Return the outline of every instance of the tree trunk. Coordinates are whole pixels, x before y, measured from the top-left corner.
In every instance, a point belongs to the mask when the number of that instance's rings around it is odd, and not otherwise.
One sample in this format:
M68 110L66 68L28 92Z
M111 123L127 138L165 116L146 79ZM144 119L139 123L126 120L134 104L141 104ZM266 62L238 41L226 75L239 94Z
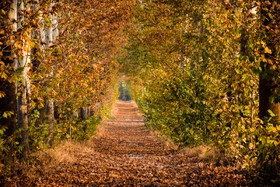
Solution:
M265 53L265 57L267 60L267 62L261 62L261 67L262 71L259 76L259 116L261 119L265 119L265 117L271 117L267 110L271 110L280 120L280 104L275 102L271 101L270 97L272 96L278 86L273 80L277 76L277 72L275 72L271 69L271 65L277 64L276 47L277 43L273 41L275 40L275 33L277 32L272 32L272 29L279 29L273 26L278 23L275 20L279 13L276 6L279 1L275 0L270 0L268 1L262 1L261 8L261 13L263 24L263 28L265 32L266 36L266 42L267 47L271 50L271 53Z
M16 99L16 85L15 83L3 78L0 78L1 91L5 93L5 97L1 98L0 99L0 126L3 127L7 127L6 134L8 136L12 135L15 130L16 124L16 113L17 107L16 109L17 104ZM4 43L6 49L3 53L4 59L2 59L5 64L10 66L10 70L9 68L10 73L13 73L17 68L17 57L15 53L14 54L13 40L9 40ZM10 9L8 11L8 24L10 24L11 25L9 34L13 35L17 30L17 0L13 0L9 5ZM7 117L7 114L11 114L9 115Z
M45 50L45 46L46 42L45 37L46 34L45 29L45 23L44 19L42 15L42 11L40 9L38 0L34 0L33 5L33 11L37 11L39 15L39 19L38 24L42 26L33 30L33 38L37 40L38 41L37 46L38 44L38 48L33 49L32 53L34 56L34 60L33 58L32 62L33 71L36 71L40 66L43 62L45 58L44 52Z
M85 107L81 107L80 109L80 113L79 117L84 125L83 126L83 131L86 132L87 128L87 123L83 121L87 120L88 116L88 108L86 105Z
M32 63L33 71L37 71L40 67L41 64L44 63L45 59L45 50L46 38L45 21L43 17L42 12L38 6L40 6L38 0L34 0L33 5L33 9L34 11L38 11L39 17L39 23L41 26L41 27L34 30L33 33L33 38L38 40L38 48L35 48L32 52L35 58L32 61ZM36 106L36 108L39 112L40 114L39 118L36 122L36 126L38 127L42 125L43 125L47 118L46 115L47 115L46 112L46 104L42 107ZM41 127L44 128L44 126Z
M51 146L53 145L54 135L55 124L54 111L54 101L52 97L47 103L48 103L48 111L47 116L48 114L49 130L49 137L47 143ZM52 45L53 41L53 25L51 24L50 28L46 29L46 42L48 46L48 47ZM53 3L50 3L50 12L53 4ZM51 23L53 23L53 19L52 16L54 15L51 15ZM53 70L51 73L51 76L53 76ZM48 92L50 88L47 88L47 90Z
M270 115L267 110L271 110L280 120L280 104L271 102L269 98L273 95L273 92L276 87L275 86L272 81L272 77L268 77L263 75L264 74L260 74L259 77L259 116L262 120L263 119L266 117L270 117ZM267 71L269 67L265 66L263 62L262 69L263 71Z
M28 127L28 87L29 79L27 74L30 61L30 50L31 50L28 46L27 42L23 38L23 45L22 54L23 54L19 60L19 67L22 68L21 77L21 83L18 88L17 93L18 91L18 104L17 108L18 114L17 112L18 120L18 126L21 130L21 134L22 136L20 141L20 145L23 146L22 157L27 160L29 153L29 148ZM19 0L19 4L18 8L19 12L23 11L25 8L24 2L23 0ZM24 17L20 17L18 21L18 27L19 29L22 25L23 20L24 22Z
M48 113L49 129L49 137L47 142L49 146L53 146L54 136L55 121L54 120L54 103L52 98L48 103Z

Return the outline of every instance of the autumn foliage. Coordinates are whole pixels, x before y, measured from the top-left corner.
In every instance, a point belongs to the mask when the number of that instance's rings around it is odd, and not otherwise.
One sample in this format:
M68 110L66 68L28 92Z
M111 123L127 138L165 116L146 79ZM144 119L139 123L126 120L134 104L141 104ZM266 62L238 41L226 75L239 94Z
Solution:
M30 160L30 155L38 150L56 145L64 139L87 139L93 135L99 121L105 117L118 96L118 76L120 72L128 77L128 86L131 90L133 98L146 116L147 125L170 137L179 146L207 144L216 147L222 152L232 158L232 161L241 163L241 167L254 171L264 182L279 182L280 170L280 147L279 60L279 16L280 8L279 1L274 0L260 1L243 1L205 0L201 1L167 0L102 0L64 0L60 1L52 0L1 0L0 6L0 172L6 173L10 172L11 166L21 160Z
M130 37L126 58L122 60L125 69L132 77L130 82L133 88L133 96L147 116L149 125L167 135L180 145L193 145L208 144L215 145L235 159L241 161L244 167L252 169L256 166L260 175L266 180L279 181L279 133L280 127L277 120L279 108L278 100L279 78L278 66L279 60L279 29L276 25L279 15L279 4L275 1L218 1L214 0L198 1L144 1L133 8L135 15L134 26L128 33Z
M130 16L129 2L123 1L73 1L10 1L6 0L0 3L1 26L0 31L1 42L0 55L1 60L0 66L1 70L0 75L0 101L1 105L0 122L0 145L1 159L0 171L4 173L8 171L10 165L16 164L18 158L27 158L30 153L48 146L52 146L65 139L86 139L92 136L99 121L107 116L111 106L118 96L117 89L117 76L119 66L115 59L120 50L126 43L126 38L122 30L129 24Z

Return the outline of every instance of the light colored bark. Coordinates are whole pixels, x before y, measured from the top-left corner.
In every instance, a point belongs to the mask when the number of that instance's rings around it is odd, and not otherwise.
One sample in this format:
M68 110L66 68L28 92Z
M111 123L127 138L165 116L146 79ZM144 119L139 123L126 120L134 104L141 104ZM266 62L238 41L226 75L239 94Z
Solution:
M9 23L10 25L11 23L11 35L13 35L17 30L17 14L18 10L17 9L17 5L18 1L17 0L13 0L10 7L11 7L8 13ZM16 70L17 68L17 57L15 53L13 51L13 45L14 41L12 40L8 40L7 43L8 46L12 46L11 49L12 49L10 57L11 56L14 60L14 61L12 65L10 66L14 69L12 70Z
M39 69L40 69L40 65L44 63L45 61L45 52L46 40L45 21L43 17L42 11L39 9L41 8L39 2L39 0L34 0L33 3L33 7L32 7L34 11L38 12L38 20L39 28L37 28L34 30L33 31L33 37L38 41L37 46L38 44L38 47L35 52L34 50L35 60L34 58L32 62L34 70ZM39 119L36 122L36 126L40 126L40 125L44 124L44 123L46 119L46 106L42 108L37 108L38 112L39 110L40 115ZM41 127L44 128L44 126Z
M22 43L23 41L22 56L19 58L18 63L19 61L18 67L22 68L21 77L21 81L18 90L18 104L17 108L18 114L18 126L21 130L22 135L20 144L23 146L23 150L22 155L24 159L27 159L30 150L29 147L28 125L28 99L30 92L28 89L30 89L30 81L27 73L29 69L29 65L31 61L30 58L30 52L31 50L28 44L24 38L23 39ZM19 12L29 8L24 4L24 0L19 0L18 12ZM18 21L18 25L19 29L21 27L23 22L24 22L24 17L19 17ZM30 33L29 36L30 38Z
M49 129L49 137L47 142L49 146L53 146L54 136L55 121L54 118L54 103L52 98L48 103L48 113Z
M47 143L51 146L53 145L54 137L55 122L54 111L54 101L52 97L47 103L48 103L48 113L49 129L49 137ZM46 29L46 33L45 37L47 45L49 48L53 43L54 39L53 26L54 18L52 14L50 20L51 24L50 27ZM52 8L53 4L54 3L50 3L50 9ZM51 72L51 76L53 76L53 69ZM48 87L47 90L49 89Z

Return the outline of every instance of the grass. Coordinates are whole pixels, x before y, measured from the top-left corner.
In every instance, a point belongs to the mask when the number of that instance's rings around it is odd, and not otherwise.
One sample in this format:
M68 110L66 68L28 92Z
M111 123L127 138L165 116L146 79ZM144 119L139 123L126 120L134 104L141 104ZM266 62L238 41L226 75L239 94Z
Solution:
M224 165L222 166L233 165L237 167L238 167L238 163L233 163L231 157L226 154L221 152L218 148L211 146L207 145L203 145L193 146L195 147L189 146L179 145L175 144L169 136L165 135L157 130L153 129L149 126L146 126L147 130L150 130L150 134L151 133L159 138L161 142L165 144L165 146L169 148L170 149L176 150L190 157L195 157L200 160L202 161L211 163L217 166Z
M58 146L52 149L48 149L41 151L37 152L34 156L33 154L34 160L32 163L28 165L24 164L20 165L18 169L20 171L22 171L22 175L34 180L39 177L40 177L41 173L46 173L51 172L52 169L60 165L61 164L67 164L71 165L76 163L77 162L79 158L75 157L74 151L76 153L87 155L86 154L94 153L94 150L90 140L84 142L72 141L66 141L62 143Z

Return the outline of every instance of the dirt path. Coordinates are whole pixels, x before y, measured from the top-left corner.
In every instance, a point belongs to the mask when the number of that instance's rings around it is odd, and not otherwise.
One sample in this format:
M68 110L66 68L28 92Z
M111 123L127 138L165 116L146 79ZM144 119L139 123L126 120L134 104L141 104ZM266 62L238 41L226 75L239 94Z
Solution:
M90 144L91 150L77 150L73 147L71 147L73 155L76 159L72 162L64 163L54 166L47 171L41 171L41 176L31 183L32 185L53 186L218 186L232 186L249 184L242 174L230 167L216 166L207 160L174 150L167 146L157 137L145 129L143 119L139 113L137 106L134 102L127 102L117 101L111 115L116 118L108 120L103 124L103 130L99 132L99 136L92 140ZM25 182L29 182L27 178Z

